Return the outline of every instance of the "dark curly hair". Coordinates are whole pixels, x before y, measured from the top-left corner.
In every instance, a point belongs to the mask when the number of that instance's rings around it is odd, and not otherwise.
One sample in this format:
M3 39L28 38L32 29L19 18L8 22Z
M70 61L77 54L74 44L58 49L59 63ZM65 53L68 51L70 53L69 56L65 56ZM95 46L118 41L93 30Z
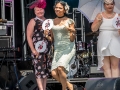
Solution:
M68 3L61 0L57 0L56 2L55 0L54 9L59 2L64 8L65 12L65 14L68 14L69 10L69 5L67 4Z

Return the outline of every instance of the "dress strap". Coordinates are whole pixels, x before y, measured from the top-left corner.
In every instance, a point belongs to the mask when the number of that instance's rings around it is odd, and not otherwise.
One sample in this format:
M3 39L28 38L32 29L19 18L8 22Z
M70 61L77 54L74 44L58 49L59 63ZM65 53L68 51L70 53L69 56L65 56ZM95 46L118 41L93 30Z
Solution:
M41 22L45 21L41 19L36 16L34 19L34 20L38 20L37 19L41 21Z

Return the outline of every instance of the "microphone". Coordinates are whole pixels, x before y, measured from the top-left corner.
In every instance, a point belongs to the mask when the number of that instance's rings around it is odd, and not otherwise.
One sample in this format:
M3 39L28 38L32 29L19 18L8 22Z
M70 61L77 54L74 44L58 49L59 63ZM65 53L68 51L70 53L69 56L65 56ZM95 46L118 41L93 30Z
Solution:
M7 19L0 19L0 23L7 23Z

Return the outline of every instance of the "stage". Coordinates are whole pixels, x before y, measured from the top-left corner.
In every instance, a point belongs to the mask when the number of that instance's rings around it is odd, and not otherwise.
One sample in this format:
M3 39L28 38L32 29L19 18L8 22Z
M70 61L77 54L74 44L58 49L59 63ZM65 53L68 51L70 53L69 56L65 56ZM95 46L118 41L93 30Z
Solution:
M70 78L72 79L67 79L69 82L74 83L83 83L88 82L86 81L90 78ZM48 84L51 83L49 84L54 83L60 83L54 79L48 79L47 82Z

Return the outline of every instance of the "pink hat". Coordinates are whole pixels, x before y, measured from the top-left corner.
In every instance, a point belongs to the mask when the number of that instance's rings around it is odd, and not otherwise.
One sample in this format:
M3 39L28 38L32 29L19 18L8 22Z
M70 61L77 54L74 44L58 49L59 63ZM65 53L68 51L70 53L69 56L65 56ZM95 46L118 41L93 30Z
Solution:
M28 4L27 5L28 8L32 9L36 7L43 8L43 9L46 8L46 0L38 0L34 1L32 3Z

